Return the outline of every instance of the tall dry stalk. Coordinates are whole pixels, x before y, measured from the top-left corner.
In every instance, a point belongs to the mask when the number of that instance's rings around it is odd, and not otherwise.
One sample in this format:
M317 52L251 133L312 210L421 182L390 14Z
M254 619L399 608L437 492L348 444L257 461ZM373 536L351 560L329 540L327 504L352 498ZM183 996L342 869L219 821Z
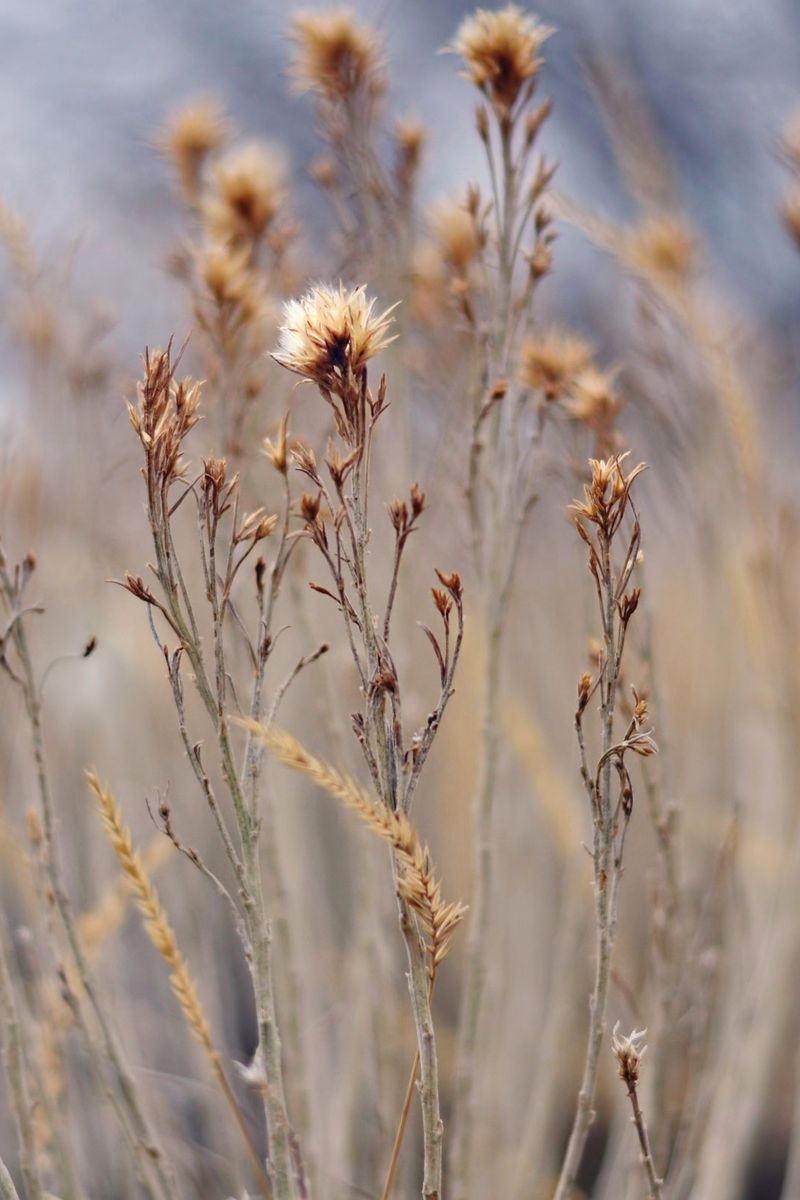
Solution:
M406 502L396 499L388 506L394 546L386 598L378 609L368 569L370 474L375 429L387 406L387 382L383 376L374 395L368 384L368 361L389 343L390 313L376 314L362 287L350 291L342 285L337 289L319 285L286 306L277 361L315 385L331 411L340 446L331 438L324 459L325 478L312 450L301 445L294 453L295 465L314 487L300 502L305 534L319 551L329 574L328 586L311 582L312 588L335 602L341 614L361 689L362 709L353 716L353 726L381 806L400 821L410 812L423 769L450 698L463 637L463 597L458 573L437 572L441 587L432 590L441 625L440 635L423 626L434 653L441 686L438 699L424 722L409 739L403 721L401 681L392 652L392 621L404 551L425 508L425 496L415 483ZM424 1146L422 1195L428 1200L439 1200L442 1194L442 1140L437 1052L431 1008L425 932L402 886L403 862L400 846L392 846L399 918L409 966L409 981L420 1062L420 1089Z
M502 665L509 605L526 521L538 491L537 459L546 421L547 401L543 390L520 369L520 342L530 329L532 298L550 266L553 235L543 199L554 172L537 153L537 137L550 112L549 101L534 105L543 43L552 31L512 4L496 12L482 10L464 20L450 48L464 62L464 75L482 94L476 114L478 134L486 154L491 184L489 203L472 187L463 216L472 230L470 253L450 257L456 276L452 287L462 318L473 336L475 367L467 493L472 542L481 588L480 597L486 629L479 763L473 807L475 826L475 887L458 1039L455 1096L455 1128L451 1157L452 1191L456 1200L463 1200L468 1188L480 1067L479 1057L482 1009L490 949L492 893L495 875L493 822L500 748L499 709Z
M639 604L640 588L628 589L637 565L641 538L639 522L630 498L631 486L645 466L641 464L626 474L622 459L590 460L591 477L585 488L585 500L574 504L576 529L588 549L589 569L596 588L604 646L596 680L584 673L579 683L575 726L580 754L581 773L593 823L592 858L596 928L595 977L591 996L588 1042L577 1105L554 1200L571 1200L593 1114L600 1052L605 1032L606 1014L617 919L618 895L626 833L633 806L633 785L625 760L629 752L649 757L656 750L647 722L647 703L637 699L635 711L623 738L615 742L615 718L619 702L618 687L628 626ZM590 702L596 694L600 700L600 755L592 766L584 723ZM619 562L615 561L615 542L630 507L634 520Z
M64 934L80 984L80 995L85 996L99 1029L103 1053L112 1070L119 1095L119 1106L114 1109L139 1168L148 1196L177 1200L176 1185L172 1169L154 1134L135 1081L97 987L62 878L57 832L57 819L46 760L41 685L36 676L27 637L26 618L41 608L24 604L25 591L36 568L35 556L29 553L21 563L11 570L0 547L0 594L7 623L0 646L0 665L22 694L30 727L43 834L43 857L50 888L50 896ZM88 1045L90 1060L95 1059L95 1046Z
M271 924L266 905L260 850L261 821L260 798L261 757L252 741L245 749L242 764L238 766L229 728L228 705L233 688L226 647L227 629L237 617L232 592L242 567L258 545L279 527L277 552L269 574L264 560L256 562L257 629L253 640L246 634L252 673L250 712L255 719L263 712L266 667L273 644L272 621L283 573L295 543L289 536L290 495L286 485L282 521L260 509L242 517L238 474L229 479L225 461L211 456L193 481L185 482L184 441L199 419L200 386L189 379L178 381L169 351L145 355L145 371L137 406L129 406L130 419L144 449L147 508L156 560L154 570L161 594L158 598L139 577L128 575L123 586L163 620L178 646L171 652L164 646L164 657L178 717L180 735L198 784L211 813L236 882L236 897L193 855L188 856L212 881L231 906L250 970L256 1008L260 1064L266 1078L263 1096L269 1143L269 1173L276 1200L292 1200L305 1173L296 1139L292 1134L286 1106L281 1043L276 1016ZM195 503L200 557L211 629L211 660L207 660L192 596L181 561L172 522L177 510L186 500ZM220 767L234 819L234 834L203 762L201 742L193 742L188 731L181 664L184 655L192 667L192 681L213 729Z
M171 987L191 1032L204 1051L243 1140L263 1197L270 1200L272 1193L263 1165L253 1143L223 1066L222 1060L213 1041L210 1025L203 1009L196 986L157 893L144 867L141 856L134 850L130 830L124 825L120 809L110 790L102 785L95 771L88 771L86 781L97 802L105 830L141 912L149 938L169 968Z
M0 1050L9 1086L11 1104L18 1136L20 1169L23 1179L27 1200L43 1200L44 1192L37 1153L34 1126L33 1105L28 1068L26 1064L17 1002L14 993L4 947L0 941Z

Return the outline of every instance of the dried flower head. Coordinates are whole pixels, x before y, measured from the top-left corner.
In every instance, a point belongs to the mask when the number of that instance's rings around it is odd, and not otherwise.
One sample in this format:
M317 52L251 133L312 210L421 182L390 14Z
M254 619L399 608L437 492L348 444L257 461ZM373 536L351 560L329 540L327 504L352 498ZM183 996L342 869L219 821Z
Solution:
M241 323L250 324L265 314L265 298L263 284L248 263L247 251L235 251L227 246L212 246L199 254L197 265L198 274L213 304L219 309L226 309L229 314L234 313Z
M364 286L350 290L340 283L338 289L328 285L315 285L301 298L288 301L284 306L284 321L280 331L280 345L273 357L281 365L329 390L339 394L350 378L362 371L368 361L395 339L386 335L391 323L390 309L381 314L375 313L375 298L367 299Z
M520 371L522 382L533 389L542 391L547 399L553 401L559 399L571 385L577 376L589 366L592 348L580 338L566 331L554 329L542 333L539 337L526 339L521 348Z
M282 418L279 424L277 436L274 443L268 438L264 439L262 452L270 459L274 468L281 474L286 475L288 466L287 435L289 412L287 411Z
M226 131L226 122L223 110L216 100L207 98L194 101L181 108L167 120L160 139L164 154L172 161L182 189L189 200L196 199L199 190L203 168L209 155L218 150L224 142Z
M564 407L570 417L595 429L606 428L612 423L622 406L622 400L614 385L614 371L602 371L590 365L576 376L569 387L569 394L565 401Z
M674 284L686 278L692 269L695 256L695 240L686 225L671 214L647 218L627 235L624 251L624 257L634 270L643 275L653 277L659 281Z
M479 256L481 249L481 242L475 217L464 204L454 200L445 200L436 204L429 215L429 225L438 251L444 264L460 276L465 276L471 266Z
M625 513L632 483L640 473L646 469L646 464L640 463L626 475L622 465L629 452L607 459L589 459L591 481L584 486L585 502L575 501L571 506L578 516L598 526L606 538L610 538L618 527Z
M428 133L424 123L411 116L398 119L394 126L393 135L401 160L409 165L414 170L418 164L427 139Z
M260 239L274 220L285 196L286 163L283 154L275 148L259 142L249 142L230 150L219 162L214 173L214 187L206 203L206 223L208 231L213 240L235 246L248 246Z
M510 112L527 81L535 76L543 61L539 56L540 47L555 30L522 11L516 4L511 4L497 11L479 9L463 21L449 50L460 55L466 66L464 76L485 93L497 111L506 114Z
M647 1047L641 1043L647 1031L646 1029L638 1031L634 1029L627 1037L619 1037L618 1032L620 1021L614 1025L612 1033L612 1049L618 1061L620 1078L630 1087L635 1086L638 1081L640 1064Z
M295 49L290 71L300 91L312 91L328 100L343 100L368 85L373 94L380 93L384 85L381 77L378 39L374 32L359 25L351 10L343 8L317 12L300 12L293 17L292 33Z
M171 360L171 347L166 350L146 351L144 361L144 376L137 386L138 405L128 404L129 418L145 450L148 473L167 487L181 476L186 468L181 453L184 440L200 418L199 409L201 384L189 378L179 380L175 378L176 363Z

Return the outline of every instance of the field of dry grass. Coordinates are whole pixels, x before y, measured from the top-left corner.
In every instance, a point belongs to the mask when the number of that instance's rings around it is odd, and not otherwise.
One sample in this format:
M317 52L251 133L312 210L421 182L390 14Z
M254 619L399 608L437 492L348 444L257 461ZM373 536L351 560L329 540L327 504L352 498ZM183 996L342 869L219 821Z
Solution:
M294 13L287 86L311 98L320 148L310 170L324 215L318 228L301 228L282 146L236 124L213 97L191 97L149 137L169 179L182 233L164 249L165 280L183 296L184 320L134 362L119 355L103 318L72 289L67 260L55 271L24 217L0 202L1 273L11 431L0 461L0 1200L341 1200L421 1196L426 1200L798 1200L800 1196L800 605L800 516L785 398L797 387L792 345L718 286L702 241L679 203L657 132L633 91L594 64L593 92L635 216L622 226L560 188L557 164L540 149L551 119L546 57L557 32L513 4L466 16L445 48L463 89L463 123L474 128L475 173L430 207L419 200L421 177L448 129L391 111L387 49L376 31L342 9ZM570 328L552 282L565 229L611 263L608 308L579 330ZM773 133L786 187L773 201L789 258L800 249L800 124Z

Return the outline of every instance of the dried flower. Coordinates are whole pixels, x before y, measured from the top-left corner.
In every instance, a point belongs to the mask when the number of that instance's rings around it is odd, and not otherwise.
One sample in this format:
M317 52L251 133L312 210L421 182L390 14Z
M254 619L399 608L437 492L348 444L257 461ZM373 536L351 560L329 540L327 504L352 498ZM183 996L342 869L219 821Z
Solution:
M464 76L488 96L497 111L506 115L512 109L525 83L536 75L542 63L539 53L542 45L555 30L542 24L515 5L511 4L497 11L479 9L461 23L453 43L446 49L461 56L466 66Z
M523 383L536 390L541 390L549 401L557 400L572 383L576 376L588 367L591 356L591 347L580 338L566 331L552 329L535 338L528 339L522 344L521 353L520 372Z
M624 258L638 272L646 276L651 276L662 282L674 284L687 277L693 265L695 253L695 242L689 230L679 219L669 215L650 217L627 235L624 250Z
M591 365L578 373L569 386L564 408L571 418L594 428L606 427L614 420L622 405L621 398L614 387L614 371L602 371Z
M375 299L367 299L364 286L349 290L340 283L338 289L325 285L315 285L301 298L288 301L284 306L284 322L280 330L280 345L273 357L279 364L327 389L339 393L349 377L362 371L368 361L395 339L387 336L392 308L380 314L374 313Z
M438 203L432 210L429 217L429 224L438 251L444 263L450 268L462 276L466 275L470 266L479 256L481 249L481 240L474 216L463 203L452 200L446 200Z
M344 99L368 84L375 93L383 90L378 53L379 45L376 34L358 24L351 10L344 8L320 12L296 13L292 23L292 35L295 46L295 52L290 71L300 91L313 91L326 99Z
M214 175L214 189L206 204L206 222L209 233L214 240L234 246L248 246L262 237L274 219L284 198L286 171L285 160L281 152L270 146L257 142L248 142L232 150L218 163Z
M226 132L225 114L216 100L206 98L193 101L174 113L168 120L161 135L161 142L164 152L171 160L177 173L180 185L188 199L194 200L198 194L203 168L208 157L223 144Z
M277 471L283 475L287 474L287 431L289 415L287 410L280 422L276 442L274 443L268 438L264 439L263 452L270 460Z
M618 1032L620 1022L616 1022L612 1032L612 1049L618 1061L620 1078L629 1086L634 1086L638 1081L640 1064L647 1047L640 1044L646 1033L646 1029L638 1031L634 1029L627 1037L619 1037Z
M636 477L647 468L645 463L639 463L626 477L621 465L629 452L604 460L590 459L591 481L584 486L585 499L583 503L576 501L570 506L579 516L597 525L607 538L611 537L621 521L626 509L631 486ZM588 537L578 521L579 530L584 538Z

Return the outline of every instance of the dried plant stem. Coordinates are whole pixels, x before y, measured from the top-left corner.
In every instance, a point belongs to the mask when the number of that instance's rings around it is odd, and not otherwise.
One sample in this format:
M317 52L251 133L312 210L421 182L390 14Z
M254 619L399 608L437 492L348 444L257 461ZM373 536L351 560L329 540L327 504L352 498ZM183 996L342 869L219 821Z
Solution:
M576 528L589 551L589 568L596 587L603 634L603 660L596 685L587 674L580 679L575 727L580 756L580 768L593 820L592 858L596 931L595 979L590 999L590 1018L586 1053L576 1110L555 1194L555 1200L571 1200L592 1119L600 1053L604 1037L625 835L633 804L632 783L623 759L628 749L647 756L657 750L649 732L639 728L647 713L647 705L639 703L625 738L615 746L614 725L619 677L627 626L639 603L639 589L625 592L638 560L641 534L637 517L618 573L612 564L612 545L628 506L631 485L644 466L636 467L627 477L623 474L620 457L605 461L591 460L591 482L585 487L586 503L575 503ZM594 689L600 688L601 753L595 770L590 772L582 719ZM619 776L619 797L612 796L612 766ZM596 539L592 538L582 522L596 528Z
M28 1200L41 1200L44 1195L36 1154L32 1105L18 1012L7 964L4 947L0 943L0 1045L10 1092L11 1104L18 1135L20 1167Z
M144 868L140 857L133 848L130 832L123 824L120 810L111 792L101 785L95 772L88 772L87 781L97 801L106 831L145 920L145 926L149 937L171 971L170 980L171 986L194 1037L203 1048L241 1135L257 1176L262 1195L269 1200L272 1193L261 1159L255 1148L225 1073L221 1060L212 1040L211 1030L194 983L156 891Z
M641 1061L646 1048L642 1043L646 1030L639 1031L635 1030L627 1037L618 1037L617 1032L619 1023L616 1024L612 1039L612 1049L617 1059L619 1077L625 1083L633 1114L633 1120L638 1136L641 1153L641 1159L648 1185L648 1200L662 1200L662 1183L656 1172L651 1150L649 1136L638 1098L638 1084Z
M455 1099L457 1115L452 1156L455 1194L459 1196L469 1176L469 1155L472 1144L475 1100L474 1085L481 1010L488 968L487 961L490 942L491 898L494 873L492 823L499 754L499 733L498 728L500 668L504 625L497 613L489 625L485 653L484 689L478 782L474 801L476 854L476 873L465 968L456 1062Z
M651 1149L648 1130L639 1103L636 1084L628 1085L628 1095L631 1103L633 1115L632 1119L636 1129L641 1152L641 1159L648 1183L648 1194L649 1200L661 1200L663 1194L661 1181L656 1171Z
M408 1118L411 1107L419 1073L420 1063L420 1055L417 1049L412 1065L408 1081L400 1118L396 1132L389 1165L387 1171L382 1192L381 1200L389 1200L396 1176L398 1166ZM429 1002L432 1001L435 979L429 984Z
M617 893L620 872L612 860L613 828L611 822L611 760L609 756L601 772L602 781L598 800L602 815L595 819L593 845L596 940L595 975L590 1002L590 1023L586 1055L575 1115L555 1195L555 1200L570 1200L580 1165L589 1129L594 1116L593 1107L600 1053L605 1035L611 961L617 921ZM608 555L604 559L603 597L606 611L605 630L606 669L609 673L603 707L603 730L602 753L607 756L613 744L613 723L618 664L612 633L614 596ZM580 723L576 721L579 739L583 745Z
M576 960L575 949L585 931L585 877L581 861L580 872L575 864L565 873L562 888L561 914L554 942L551 982L546 1001L544 1022L538 1038L538 1053L527 1122L523 1132L520 1154L511 1195L516 1200L525 1200L531 1193L533 1180L549 1178L554 1171L557 1148L555 1141L557 1114L556 1099L563 1086L564 1061L574 1022L574 997L583 980L582 964Z
M0 1159L0 1200L20 1200L11 1176L1 1157Z
M187 380L175 381L175 366L168 352L145 356L145 378L139 386L139 407L129 406L130 419L144 448L148 514L156 558L155 571L164 601L158 600L141 581L128 577L125 587L160 613L179 640L179 650L167 661L184 740L180 659L184 653L191 665L194 685L215 731L221 771L234 813L238 835L237 847L198 759L197 747L191 747L190 758L213 814L228 857L238 880L245 948L255 1001L260 1065L267 1077L262 1093L269 1145L269 1171L275 1200L292 1200L295 1195L293 1141L285 1098L280 1036L277 1025L272 962L272 929L266 905L260 853L261 814L258 809L260 762L251 745L246 748L241 774L236 764L227 718L229 682L224 635L235 577L259 540L269 536L278 518L263 518L262 510L240 521L239 476L227 480L225 461L212 458L206 461L199 491L195 494L205 591L212 617L212 651L207 660L173 536L170 488L182 478L179 456L185 438L197 422L200 387ZM270 621L288 553L288 493L282 533L266 596L259 582L259 622L253 691L252 710L261 713L264 670L271 643ZM225 514L230 512L227 545L221 536Z
M89 1003L100 1030L104 1053L113 1070L134 1139L134 1147L142 1168L142 1176L148 1195L153 1195L150 1179L152 1171L157 1181L157 1191L168 1200L177 1200L177 1189L172 1169L154 1136L144 1110L136 1084L98 994L67 894L62 881L58 850L55 814L45 756L40 693L37 687L23 620L15 619L11 634L18 659L20 674L17 678L21 685L29 720L44 834L45 864L54 902L71 951L81 988ZM0 553L0 589L10 613L15 614L16 603L14 587L3 557Z
M417 831L403 811L376 804L350 779L311 755L287 732L243 720L245 727L258 734L283 764L306 775L356 813L369 828L391 846L401 928L405 940L409 964L409 986L418 1042L425 1164L422 1195L427 1200L438 1200L441 1196L442 1146L443 1125L440 1117L437 1060L431 1013L431 981L436 967L446 954L452 932L463 917L464 909L458 904L444 904L428 852L421 842Z

